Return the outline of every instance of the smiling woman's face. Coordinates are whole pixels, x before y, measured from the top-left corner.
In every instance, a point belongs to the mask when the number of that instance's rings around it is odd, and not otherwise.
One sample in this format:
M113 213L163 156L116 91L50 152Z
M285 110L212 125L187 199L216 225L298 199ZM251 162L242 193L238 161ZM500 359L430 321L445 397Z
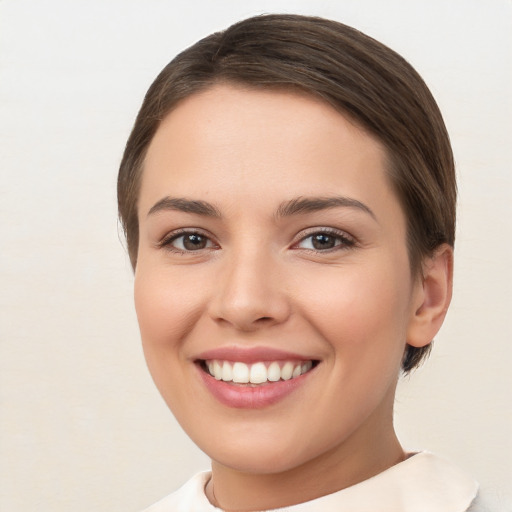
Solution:
M156 385L187 434L220 466L253 473L275 473L321 463L327 457L336 462L364 450L376 453L377 447L392 440L392 406L395 386L411 322L421 302L421 282L411 278L406 242L406 221L386 176L384 148L372 137L325 104L310 97L287 92L258 91L222 85L185 99L161 124L148 150L139 197L140 242L135 282L136 307L146 359Z

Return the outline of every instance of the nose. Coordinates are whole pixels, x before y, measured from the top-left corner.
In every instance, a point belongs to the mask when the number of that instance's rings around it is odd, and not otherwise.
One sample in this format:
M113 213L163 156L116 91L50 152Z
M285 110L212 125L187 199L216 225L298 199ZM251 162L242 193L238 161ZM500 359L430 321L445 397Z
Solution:
M284 279L276 262L262 254L255 253L249 254L245 253L227 259L223 262L216 279L217 286L209 306L209 312L212 319L219 324L228 325L238 330L248 332L275 325L285 322L290 314L290 304Z

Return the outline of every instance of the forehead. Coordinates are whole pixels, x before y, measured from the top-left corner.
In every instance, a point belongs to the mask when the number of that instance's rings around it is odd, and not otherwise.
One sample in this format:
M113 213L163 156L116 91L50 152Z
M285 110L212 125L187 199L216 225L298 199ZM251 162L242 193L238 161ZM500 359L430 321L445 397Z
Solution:
M147 209L165 194L176 196L199 195L221 200L227 193L232 200L234 193L239 200L255 195L263 198L288 191L295 196L336 194L351 195L364 200L375 194L392 194L386 171L386 151L378 140L326 103L309 95L286 91L266 91L227 85L217 85L182 101L162 122L150 145L146 156L141 188L140 207Z

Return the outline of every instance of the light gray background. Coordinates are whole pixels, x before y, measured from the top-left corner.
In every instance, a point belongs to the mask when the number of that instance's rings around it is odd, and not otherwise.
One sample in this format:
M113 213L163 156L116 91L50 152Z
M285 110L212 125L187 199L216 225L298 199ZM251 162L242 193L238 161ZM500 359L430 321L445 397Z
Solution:
M331 17L359 28L405 55L425 78L439 102L452 137L460 181L460 197L454 302L428 365L401 383L396 405L398 434L409 449L429 449L449 457L474 474L498 504L497 510L512 509L511 371L512 351L512 228L511 140L512 128L512 2L508 0L405 0L283 1L189 0L185 2L158 0L0 0L0 247L1 364L0 471L0 510L9 511L137 511L168 493L209 462L179 429L153 386L143 360L132 302L132 274L118 235L115 195L116 173L123 147L143 96L153 77L177 52L207 34L251 14L287 11Z

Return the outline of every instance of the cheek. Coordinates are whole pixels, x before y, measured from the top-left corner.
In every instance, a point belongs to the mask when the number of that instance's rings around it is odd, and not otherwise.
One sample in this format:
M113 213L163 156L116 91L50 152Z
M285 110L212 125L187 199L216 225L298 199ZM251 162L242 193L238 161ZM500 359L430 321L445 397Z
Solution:
M330 344L333 350L351 356L345 359L347 366L355 367L353 358L361 358L370 357L374 360L378 355L394 358L401 358L401 352L405 343L409 297L409 282L407 276L397 275L396 267L383 266L381 261L378 269L368 265L363 268L340 268L336 275L317 281L323 283L321 289L312 286L308 295L308 305L304 304L303 308L310 321Z
M153 381L170 408L174 410L182 403L190 401L186 386L178 385L185 381L184 364L185 355L182 349L186 334L196 322L197 312L197 292L193 301L191 295L190 287L166 274L165 269L161 269L157 272L146 270L142 265L137 268L134 286L135 305L141 336L145 359Z
M159 360L166 359L180 347L183 339L183 334L195 321L197 306L197 293L193 294L188 287L167 275L165 271L157 272L150 272L142 267L138 267L135 278L134 291L135 305L145 356L152 372ZM172 364L171 360L165 362ZM195 296L194 301L191 295Z

